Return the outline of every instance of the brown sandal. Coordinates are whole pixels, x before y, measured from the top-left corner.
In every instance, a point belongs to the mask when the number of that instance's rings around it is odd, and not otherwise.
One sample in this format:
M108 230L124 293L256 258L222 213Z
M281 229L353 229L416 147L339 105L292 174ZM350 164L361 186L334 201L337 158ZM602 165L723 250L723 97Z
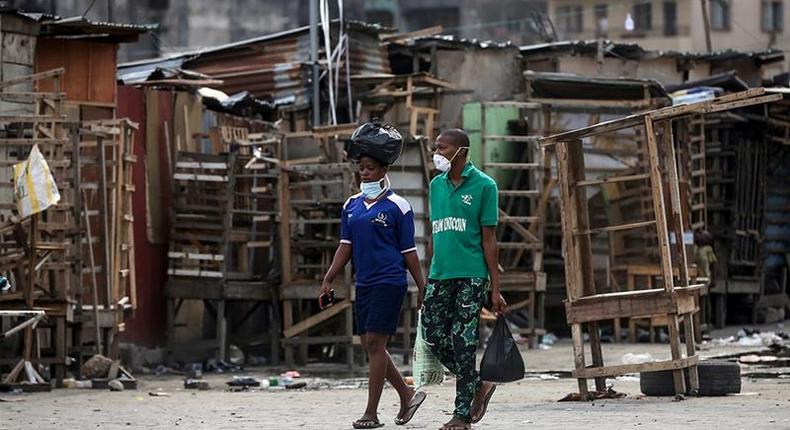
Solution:
M486 413L489 402L495 391L498 385L493 385L487 394L485 398L483 403L482 408L477 418L473 418L471 422L476 423L480 422Z
M405 425L412 419L416 412L425 400L427 398L427 394L423 392L416 392L410 401L406 413L401 417L396 417L395 422L396 425Z

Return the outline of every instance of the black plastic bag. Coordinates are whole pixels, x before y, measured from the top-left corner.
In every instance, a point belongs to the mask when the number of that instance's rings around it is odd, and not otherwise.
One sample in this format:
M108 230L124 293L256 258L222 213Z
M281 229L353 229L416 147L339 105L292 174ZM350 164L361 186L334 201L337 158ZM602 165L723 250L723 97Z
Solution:
M524 364L521 355L509 329L505 318L501 315L497 320L492 334L486 347L480 366L480 376L485 381L501 383L513 382L524 378L525 372Z
M357 128L353 133L350 140L346 141L345 150L349 159L353 161L357 161L363 156L368 156L377 160L387 166L391 165L397 160L401 153L403 146L403 138L396 128L390 125L381 123L376 120L366 123Z

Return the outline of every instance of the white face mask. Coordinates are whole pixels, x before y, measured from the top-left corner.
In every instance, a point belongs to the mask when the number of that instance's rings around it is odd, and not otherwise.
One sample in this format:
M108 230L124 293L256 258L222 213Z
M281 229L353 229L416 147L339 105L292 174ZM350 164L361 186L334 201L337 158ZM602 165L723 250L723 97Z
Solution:
M457 156L461 149L468 149L468 147L459 147L458 149L451 159L448 159L442 155L435 153L433 156L433 161L435 166L437 170L444 172L450 171L452 160Z
M368 182L361 182L360 189L366 199L373 200L378 197L384 192L389 189L389 181L388 176L385 175L385 177L378 181ZM387 185L383 187L381 183L386 181Z

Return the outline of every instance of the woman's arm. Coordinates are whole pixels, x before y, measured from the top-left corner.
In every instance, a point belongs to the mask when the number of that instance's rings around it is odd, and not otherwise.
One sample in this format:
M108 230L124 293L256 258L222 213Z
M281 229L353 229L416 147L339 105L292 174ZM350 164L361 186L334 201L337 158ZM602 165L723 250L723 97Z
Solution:
M424 296L425 282L420 265L418 254L415 250L404 254L405 264L416 284L418 289L418 309L422 307L422 300Z
M321 294L329 294L332 282L333 282L339 272L344 269L351 257L352 245L345 243L341 243L337 249L332 262L323 280L321 287Z

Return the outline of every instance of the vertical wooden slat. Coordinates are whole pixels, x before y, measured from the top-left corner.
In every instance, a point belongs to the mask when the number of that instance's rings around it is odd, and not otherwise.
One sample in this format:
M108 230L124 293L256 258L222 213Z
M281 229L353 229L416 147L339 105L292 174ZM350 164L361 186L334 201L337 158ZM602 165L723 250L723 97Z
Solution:
M583 282L580 271L579 252L577 241L579 236L574 234L577 222L577 214L571 191L573 187L568 150L568 145L576 143L559 142L555 147L557 159L562 213L561 221L563 234L563 252L565 259L566 292L568 300L568 306L572 306L574 301L583 296ZM572 331L575 369L580 370L585 369L585 361L582 328L581 324L572 324ZM587 383L586 379L579 377L578 382L580 395L586 400L588 394Z
M568 164L570 168L570 174L569 188L572 207L574 211L576 220L574 231L589 231L590 225L586 189L574 186L577 182L585 179L584 153L581 140L568 144ZM590 235L576 235L577 239L579 271L582 284L582 295L587 296L596 295L596 291L592 258L592 248ZM603 367L603 358L600 339L600 334L597 321L592 321L587 324L593 367ZM596 390L602 392L606 390L605 377L595 378Z
M686 250L683 241L684 225L682 213L682 208L679 184L678 166L676 161L672 131L672 126L670 120L663 120L660 125L662 132L662 137L661 144L665 155L664 159L666 168L668 173L668 189L670 197L671 215L671 225L675 238L675 242L674 246L677 257L679 274L679 279L682 286L686 287L690 285L688 271Z
M646 142L649 155L649 166L651 178L651 189L653 200L653 209L656 219L656 223L662 267L664 288L667 293L671 293L674 289L671 250L668 238L668 231L663 188L658 150L653 122L649 116L645 116L644 121ZM670 314L668 319L671 355L673 360L681 359L678 320L677 314ZM685 393L684 371L680 369L673 372L675 391L678 396Z
M671 292L674 287L671 253L668 237L668 231L662 179L659 160L658 149L655 137L655 132L652 119L648 116L644 116L644 123L646 143L649 157L648 164L650 176L651 191L653 204L653 213L655 217L660 251L664 288L667 292Z

